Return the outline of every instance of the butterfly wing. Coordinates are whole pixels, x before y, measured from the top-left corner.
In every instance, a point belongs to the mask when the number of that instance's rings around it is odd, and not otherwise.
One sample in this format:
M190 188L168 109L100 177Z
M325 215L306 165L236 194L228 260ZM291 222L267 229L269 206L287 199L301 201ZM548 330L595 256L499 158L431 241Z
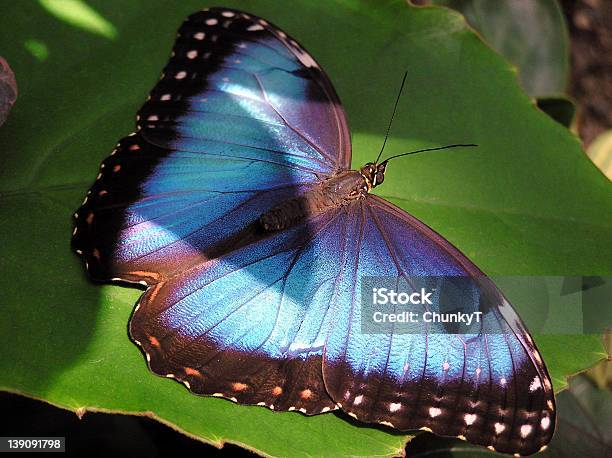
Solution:
M90 275L98 280L116 279L151 284L179 272L222 249L220 245L227 235L238 231L274 205L301 192L304 188L350 165L350 141L344 112L328 78L312 58L290 37L264 20L234 10L214 8L191 15L180 28L172 56L161 78L138 114L137 132L121 140L111 156L103 162L100 172L82 207L77 211L73 246L85 259Z
M325 385L330 396L347 412L362 421L383 423L401 430L425 428L439 435L455 436L508 453L532 454L549 442L553 432L555 417L552 387L540 355L522 322L502 294L480 270L447 241L410 215L377 196L370 195L351 208L354 218L347 235L350 244L344 251L344 275L337 287L344 294L336 296L333 306L335 319L325 346L323 371ZM422 276L467 277L481 301L475 303L483 313L481 331L468 334L451 334L443 327L432 324L415 333L368 333L361 330L360 288L365 277L413 278ZM439 311L436 301L429 310Z
M141 283L150 287L140 300L129 327L132 338L141 345L154 372L181 380L196 393L222 395L247 403L298 409L311 414L336 407L323 388L321 369L322 345L314 346L323 318L312 311L313 320L305 327L303 317L309 311L295 301L308 288L316 292L317 278L307 281L306 267L295 261L300 276L284 277L289 260L319 229L316 222L273 235L263 234L256 222L262 213L350 164L350 139L343 109L327 77L313 59L292 38L264 20L232 9L214 8L191 15L180 28L171 59L138 115L137 132L121 140L110 157L104 161L97 179L77 213L72 247L84 258L90 276L98 280L119 280ZM286 283L286 295L278 288ZM230 327L238 319L243 326ZM306 383L309 391L299 390Z
M314 414L335 409L336 405L328 395L323 383L321 367L324 341L334 317L329 308L341 267L337 261L337 253L341 251L344 240L339 236L348 224L346 212L331 211L271 237L264 238L199 265L187 274L157 283L142 298L133 316L130 326L131 335L142 347L154 373L176 378L186 384L194 393L221 396L245 404L261 404L277 410L297 410L307 414Z

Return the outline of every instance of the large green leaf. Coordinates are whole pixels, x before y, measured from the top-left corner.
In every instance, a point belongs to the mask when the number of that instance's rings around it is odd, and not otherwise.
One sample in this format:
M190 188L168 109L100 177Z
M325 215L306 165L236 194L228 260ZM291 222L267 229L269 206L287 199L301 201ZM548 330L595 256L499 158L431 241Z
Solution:
M518 68L520 82L527 93L535 97L546 97L563 94L566 88L569 72L569 44L568 33L563 14L557 0L546 0L518 2L514 0L497 0L493 2L486 0L431 0L434 4L445 5L462 13L470 25L478 31L486 42L505 57Z
M21 94L6 124L0 130L0 234L1 238L0 388L33 396L82 413L86 409L148 413L200 439L218 444L228 440L273 455L390 455L399 451L407 437L387 430L357 426L331 414L308 418L296 413L275 413L263 408L238 406L224 400L192 396L178 383L150 375L138 349L128 340L126 324L140 291L89 283L78 258L70 252L71 216L95 176L98 165L119 138L133 130L134 115L158 77L170 51L176 29L186 15L205 5L193 0L183 2L99 0L66 13L52 0L39 2L4 2L0 7L0 52L13 66ZM407 85L387 148L389 153L456 142L478 142L478 149L441 151L398 160L391 164L380 193L432 226L460 248L487 273L497 275L574 275L610 273L611 198L608 183L585 156L574 136L536 109L519 87L511 67L467 29L459 14L436 8L414 8L400 2L342 0L319 2L300 0L287 7L275 2L230 1L226 3L270 19L302 42L328 72L347 109L354 142L354 166L376 157L403 71L408 70ZM536 335L558 390L568 375L587 367L604 354L599 339L590 335Z
M470 25L482 36L483 40L517 67L519 80L524 90L530 95L537 98L538 107L566 127L570 126L575 113L575 106L564 94L568 83L569 67L569 45L568 32L562 11L557 0L521 1L509 0L432 0L429 3L450 7L462 13Z

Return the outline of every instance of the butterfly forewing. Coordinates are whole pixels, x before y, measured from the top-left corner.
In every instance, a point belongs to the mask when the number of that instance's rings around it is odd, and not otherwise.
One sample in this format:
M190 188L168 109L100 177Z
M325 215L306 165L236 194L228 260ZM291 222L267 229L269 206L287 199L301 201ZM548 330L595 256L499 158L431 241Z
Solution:
M160 79L138 116L138 132L121 140L110 157L102 165L97 181L77 214L73 246L86 260L90 275L99 280L117 279L154 283L202 261L229 234L237 231L283 200L300 193L302 189L348 166L350 159L350 142L344 112L327 77L316 63L298 44L264 20L233 10L216 8L191 15L181 26L173 54Z

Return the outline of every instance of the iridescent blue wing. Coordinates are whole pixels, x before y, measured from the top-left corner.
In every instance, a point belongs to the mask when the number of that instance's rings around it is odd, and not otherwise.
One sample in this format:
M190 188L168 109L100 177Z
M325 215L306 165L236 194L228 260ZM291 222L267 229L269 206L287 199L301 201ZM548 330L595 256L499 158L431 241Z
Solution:
M161 78L138 115L137 132L121 140L111 156L103 163L97 180L77 214L73 247L85 257L90 276L101 280L115 278L133 282L153 283L183 270L233 232L255 220L268 209L350 164L350 139L342 107L327 77L316 63L294 40L262 19L229 9L215 8L191 15L180 28L172 56Z
M97 179L77 213L72 246L84 259L90 276L98 280L121 280L149 286L134 315L129 331L150 359L150 368L162 375L173 374L199 394L223 394L246 403L265 403L317 412L335 407L323 388L321 369L321 348L310 353L295 346L281 359L281 347L267 354L250 347L252 340L238 338L236 331L218 326L195 344L189 329L201 329L209 322L192 321L184 331L182 317L219 316L231 305L260 290L270 274L287 270L282 255L246 265L241 262L270 249L270 244L289 243L283 249L295 249L299 238L310 238L310 224L291 231L297 241L286 240L290 234L277 234L265 240L257 222L260 214L350 165L350 141L344 113L329 80L313 59L290 37L262 19L234 10L215 8L191 15L180 28L169 64L138 115L137 132L121 140L110 157L104 161ZM216 275L233 280L217 309L205 294L184 291L201 284ZM256 310L261 319L275 319L276 302L263 302ZM161 314L160 307L181 294L199 301L183 301ZM232 313L220 321L231 322L234 317L255 321L258 315ZM301 316L297 314L294 321L278 325L278 332L288 332ZM298 394L298 380L311 386L311 393ZM281 345L279 340L272 340L265 348ZM194 374L205 374L206 379L192 378ZM242 258L232 254L242 249Z
M329 306L336 291L336 282L342 269L337 259L343 243L342 235L349 222L345 211L322 214L293 228L233 249L193 268L188 274L162 281L150 288L141 299L130 325L131 335L142 347L154 373L178 379L187 385L194 393L221 396L245 404L261 404L277 410L295 410L308 414L315 414L335 409L336 405L328 395L323 382L321 369L324 342L331 322L335 319L329 312Z
M335 296L332 308L335 319L325 346L323 370L325 385L330 395L346 412L362 421L383 423L401 430L428 429L439 435L455 436L508 453L532 454L550 441L555 423L554 400L550 379L535 344L519 318L502 294L480 270L447 241L410 215L380 198L371 195L349 209L352 213L341 260L344 273L337 286L342 293ZM367 277L403 278L408 281L421 276L453 278L457 276L467 277L479 300L473 303L484 313L481 326L468 334L452 334L443 325L425 324L421 332L403 333L367 333L362 330L361 284ZM434 301L429 310L440 311L439 302Z

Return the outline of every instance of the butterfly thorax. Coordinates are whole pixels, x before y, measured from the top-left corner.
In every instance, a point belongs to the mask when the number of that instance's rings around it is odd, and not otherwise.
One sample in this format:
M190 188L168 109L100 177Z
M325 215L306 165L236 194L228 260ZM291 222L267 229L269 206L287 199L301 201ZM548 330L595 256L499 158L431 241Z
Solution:
M341 172L321 182L299 195L283 202L269 210L260 216L260 222L265 230L271 231L285 229L293 226L308 218L335 208L347 205L356 200L365 197L371 189L381 183L384 179L385 163L381 164L368 163L360 169Z

